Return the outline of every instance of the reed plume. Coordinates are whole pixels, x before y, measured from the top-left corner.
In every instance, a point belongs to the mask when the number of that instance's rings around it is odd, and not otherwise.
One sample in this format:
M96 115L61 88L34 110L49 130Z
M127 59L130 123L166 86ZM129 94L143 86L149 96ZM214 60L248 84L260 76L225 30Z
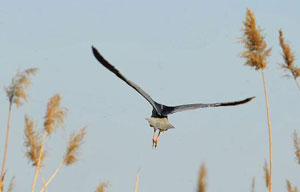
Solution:
M29 119L29 118L26 114L25 119L25 146L27 150L25 154L27 158L31 161L32 161L32 165L35 166L37 165L39 156L39 153L41 149L41 141L40 134L35 130L35 126L33 121ZM42 155L41 161L41 163L44 158L46 154L45 150Z
M66 114L66 109L62 108L61 105L61 97L59 94L55 94L57 95L52 96L49 101L47 107L46 116L45 114L44 131L40 149L38 153L39 154L38 159L36 163L36 167L34 176L33 181L32 188L31 192L34 192L38 173L39 173L42 157L43 159L43 152L44 146L47 136L49 136L57 129L62 126L63 122L63 119Z
M206 191L207 183L206 184L207 170L205 164L202 164L200 170L198 180L198 188L197 192L204 192Z
M279 31L279 37L280 45L282 49L282 56L284 60L284 63L282 64L281 65L282 68L291 72L293 77L294 77L296 83L299 90L300 90L300 88L299 84L296 79L296 78L300 76L300 68L295 67L294 63L295 61L295 57L293 52L292 52L289 44L285 42L283 35L283 33L281 29Z
M67 148L65 155L61 163L60 164L48 180L44 185L40 192L43 192L54 178L63 166L64 165L69 166L76 162L77 162L78 158L79 150L80 147L83 142L84 137L86 133L86 129L84 126L77 134L73 133L71 134Z
M7 87L5 88L6 92L9 102L8 118L7 122L6 137L5 147L4 152L2 166L0 178L0 190L3 191L3 187L4 175L6 163L8 148L9 139L10 131L10 125L11 117L12 105L14 104L18 107L20 107L23 103L23 101L27 102L27 98L26 89L30 86L31 82L30 76L36 73L38 69L36 68L30 68L22 72L18 72L12 79L12 80L11 84Z
M49 135L63 124L64 117L66 114L66 109L60 107L61 101L61 97L59 94L55 94L50 100L48 104L47 109L46 115L45 117L44 128L47 134Z
M264 70L267 66L267 59L271 53L271 48L267 48L267 44L266 44L264 36L262 34L262 30L256 24L256 19L254 13L249 9L247 9L245 20L243 24L244 24L243 32L244 32L241 42L245 46L245 51L242 52L241 57L246 59L245 64L249 66L253 67L257 70L261 70L262 74L263 84L265 96L266 109L267 113L267 117L269 137L269 145L270 167L270 176L269 191L272 192L272 133L270 116L270 112L268 99L268 95L266 87L266 82L265 77Z
M265 183L267 188L271 187L270 186L270 172L269 171L267 162L265 160L265 163L263 167L264 172L265 176Z
M286 180L287 186L287 188L288 192L298 192L298 188L296 187L293 188L292 185L289 180Z
M19 107L23 104L22 101L23 99L26 103L27 99L27 95L25 91L29 86L31 83L31 81L30 76L35 74L36 73L38 69L36 68L31 68L22 72L18 72L12 79L12 81L10 85L6 88L6 92L10 103L12 103L16 104L17 107Z
M252 180L251 188L251 192L255 192L255 177L253 177Z
M76 162L78 159L79 148L82 143L84 137L86 133L86 128L82 128L78 134L72 133L71 137L70 138L69 142L64 159L64 163L68 166Z
M15 177L12 177L9 184L7 191L8 192L13 192L15 187Z
M107 187L108 187L108 183L106 182L102 182L104 183L100 183L95 192L104 192Z
M297 131L294 131L293 136L293 142L295 150L295 156L298 163L299 165L300 163L300 139L298 135Z
M261 69L265 69L267 65L267 60L268 56L270 56L271 52L271 48L267 49L267 45L262 34L262 30L258 27L256 25L256 19L254 13L249 9L247 9L247 11L244 23L244 30L243 28L244 35L241 41L241 43L243 43L245 47L245 51L242 52L241 57L245 58L246 59L246 63L245 64L253 67L257 70Z

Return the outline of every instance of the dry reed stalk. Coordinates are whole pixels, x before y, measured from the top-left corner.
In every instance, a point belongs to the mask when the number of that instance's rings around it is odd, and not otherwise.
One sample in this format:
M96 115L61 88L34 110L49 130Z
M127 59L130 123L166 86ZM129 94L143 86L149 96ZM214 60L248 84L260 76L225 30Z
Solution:
M136 176L135 188L134 192L138 192L138 188L140 177L140 169L139 169Z
M266 106L269 138L269 145L270 167L270 180L269 191L272 192L272 131L271 127L270 114L268 98L264 70L267 65L267 59L271 52L271 48L267 49L267 45L262 34L262 30L256 26L256 21L255 16L251 10L247 8L247 11L244 23L244 28L243 30L244 34L241 43L244 44L245 49L246 50L242 52L241 57L245 58L246 60L245 64L249 66L255 67L256 70L261 70L262 72L263 83L264 89Z
M97 187L97 188L95 192L104 192L107 187L108 187L108 183L106 182L102 183Z
M61 102L61 95L57 94L50 98L50 99L48 103L47 108L44 125L44 133L42 139L41 145L38 155L39 153L37 164L36 162L36 167L34 176L32 186L31 192L35 191L36 182L40 167L43 155L43 150L44 146L47 136L50 136L53 132L55 130L63 124L63 118L67 111L60 106Z
M293 188L289 180L286 180L287 186L287 188L288 192L298 192L298 188L296 186Z
M42 175L42 171L40 169L39 174L40 174L43 186L47 183L46 182L43 174ZM45 188L46 192L48 192L48 190L49 189Z
M281 67L286 70L288 70L291 72L294 79L299 90L300 92L300 87L298 82L297 81L297 77L299 77L300 75L300 68L295 67L294 63L295 61L295 57L293 52L292 52L289 44L285 42L283 35L283 33L281 29L279 31L279 37L280 45L282 49L282 56L284 60L284 64L281 64Z
M33 181L31 192L34 192L35 190L36 182L37 178L40 168L41 161L44 147L45 142L47 134L46 135L46 131L43 135L43 137L41 145L39 152L38 160L37 162L34 176Z
M14 103L18 107L19 107L23 104L21 100L27 101L27 96L25 91L29 86L31 83L30 76L36 73L38 69L36 68L31 68L22 72L18 72L12 79L12 81L10 85L6 88L6 92L9 100L9 107L7 124L6 135L6 139L4 152L2 166L0 178L0 190L3 191L3 187L4 175L6 163L8 148L9 139L10 133L10 124L11 118L12 106Z
M84 137L86 133L86 128L82 128L77 134L73 133L71 134L67 148L66 153L64 158L60 164L48 180L43 186L43 188L39 191L42 192L43 192L54 178L64 165L69 166L76 162L77 162L78 158L79 149L83 141Z
M206 184L207 170L205 164L202 164L200 170L198 180L198 188L197 192L204 192L206 191L207 183Z
M293 140L295 151L295 156L297 160L298 164L300 164L300 137L299 139L297 131L294 131L293 136Z
M38 132L34 129L34 123L26 114L25 119L25 145L27 149L26 153L25 154L27 158L31 161L33 166L36 166L38 162L39 153L41 146L40 136ZM43 184L45 184L46 183L43 175L40 170L41 181L42 179ZM46 152L44 151L41 158L41 161L45 158L46 154ZM46 187L46 192L48 192L47 188Z
M43 192L54 178L63 166L64 165L64 161L62 161L59 166L58 166L54 172L48 180L48 181L44 183L46 184L43 184L43 188L39 191L42 192Z

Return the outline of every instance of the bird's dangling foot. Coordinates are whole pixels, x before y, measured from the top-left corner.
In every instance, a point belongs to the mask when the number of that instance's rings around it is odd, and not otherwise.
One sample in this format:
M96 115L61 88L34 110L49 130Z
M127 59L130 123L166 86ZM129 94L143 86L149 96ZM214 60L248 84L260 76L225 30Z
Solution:
M156 129L154 129L152 141L152 148L154 148L155 147L156 139L155 137Z
M157 136L154 144L154 148L157 148L158 143L160 135L161 135L161 131L159 131L158 136Z

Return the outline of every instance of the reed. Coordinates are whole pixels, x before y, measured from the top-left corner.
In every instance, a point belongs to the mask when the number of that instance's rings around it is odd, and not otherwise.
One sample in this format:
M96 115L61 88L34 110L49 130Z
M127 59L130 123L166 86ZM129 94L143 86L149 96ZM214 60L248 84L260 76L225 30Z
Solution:
M286 183L288 192L298 192L298 188L297 187L293 187L289 180L286 180Z
M243 36L240 43L244 44L245 50L242 52L241 57L246 59L245 65L253 67L257 70L261 70L265 98L267 117L268 130L269 134L269 147L270 169L270 176L269 191L272 192L272 137L272 133L270 115L270 109L268 99L268 94L267 90L264 70L267 66L267 59L271 53L271 48L268 48L263 35L262 34L262 30L256 24L256 19L254 13L249 9L247 9L245 20L243 24L244 24L243 32Z
M265 176L264 175L266 187L269 188L270 186L270 174L267 162L266 160L265 163L263 167L264 174Z
M292 51L289 44L284 40L283 33L281 29L279 31L279 39L280 45L282 49L282 56L284 60L284 64L283 62L280 66L285 70L290 71L295 81L299 91L300 91L300 87L298 82L296 78L300 76L300 68L298 68L294 65L295 59L294 53Z
M67 148L65 155L62 161L50 177L45 183L40 191L41 192L43 192L61 169L64 165L69 166L73 164L78 161L78 157L79 151L80 146L82 145L83 139L86 133L86 128L82 128L77 134L73 133L71 134Z
M61 105L61 95L57 94L50 98L50 99L47 106L47 109L45 117L44 127L44 131L39 149L38 153L38 157L35 163L36 168L33 180L31 192L35 191L36 182L37 178L40 168L43 157L44 152L43 151L45 142L47 137L49 136L56 130L63 125L63 119L66 114L66 109L62 108Z
M15 177L12 177L9 184L7 191L8 192L13 192L15 187Z
M136 176L135 188L134 192L138 192L138 188L140 177L140 169L139 169Z
M23 102L27 102L27 97L26 90L29 86L31 84L31 80L30 77L36 73L38 69L36 68L31 68L21 72L17 72L17 74L12 78L12 82L9 86L5 88L6 92L9 102L8 116L6 134L6 138L4 152L2 164L2 166L0 178L0 190L3 191L4 173L5 173L6 161L7 157L9 140L10 136L10 126L12 109L12 105L14 104L18 107L22 106Z
M108 183L107 182L103 182L102 184L101 182L95 191L96 192L104 192L107 187L108 187Z
M297 131L294 131L293 136L293 141L295 152L295 157L299 165L300 163L300 139L298 135Z
M197 192L205 192L207 187L206 179L207 175L207 169L205 165L206 164L202 164L200 170L198 180L198 187Z
M252 180L251 188L251 192L255 192L255 177L253 177Z
M34 122L26 114L25 119L25 141L24 143L26 148L26 152L25 154L27 158L31 161L33 166L36 166L38 163L39 153L41 149L41 138L39 132L36 130ZM43 160L46 154L46 153L44 150L41 158L41 162Z

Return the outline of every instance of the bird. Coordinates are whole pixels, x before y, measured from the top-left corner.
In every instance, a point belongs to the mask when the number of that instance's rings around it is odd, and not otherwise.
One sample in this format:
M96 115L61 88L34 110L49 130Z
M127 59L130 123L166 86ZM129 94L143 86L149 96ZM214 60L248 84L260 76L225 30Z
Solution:
M189 104L174 106L168 106L157 102L152 99L149 94L144 91L143 89L120 73L120 71L107 61L99 52L93 45L92 50L93 54L98 61L107 69L113 73L131 87L135 90L148 101L153 108L151 117L146 119L151 127L153 128L152 147L157 149L158 142L161 134L169 129L173 129L174 127L168 120L168 115L174 114L174 113L183 111L192 110L200 108L213 107L230 106L234 106L244 104L249 102L256 97L255 96L247 98L243 100L228 102L213 103L205 104L201 103ZM158 135L155 134L158 129Z

